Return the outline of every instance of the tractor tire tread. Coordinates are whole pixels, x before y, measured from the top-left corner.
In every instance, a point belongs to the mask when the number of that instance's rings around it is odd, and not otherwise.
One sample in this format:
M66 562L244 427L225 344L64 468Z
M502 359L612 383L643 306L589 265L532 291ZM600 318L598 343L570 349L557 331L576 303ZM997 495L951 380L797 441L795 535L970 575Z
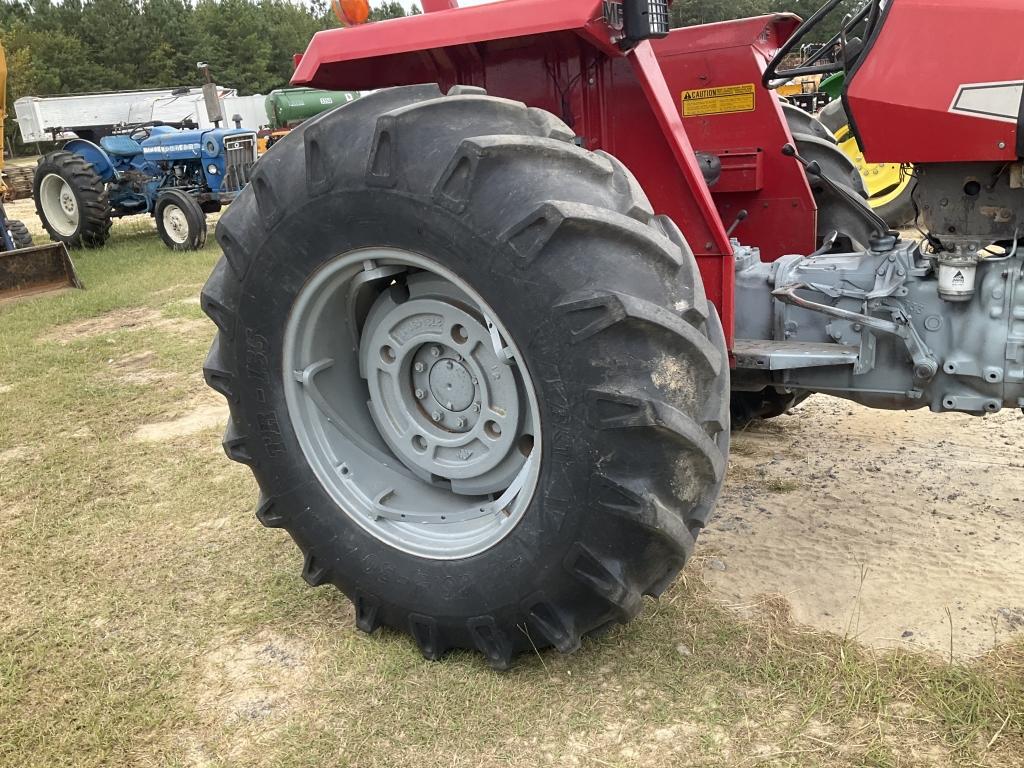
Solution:
M204 370L210 385L227 398L231 414L223 445L229 458L251 467L262 491L257 516L263 525L288 531L303 553L302 576L310 584L333 583L353 601L357 628L370 634L384 625L409 634L425 658L435 660L454 647L476 649L497 669L506 669L516 653L551 645L566 654L578 649L584 637L636 616L646 595L660 595L684 565L724 479L729 427L719 415L728 395L729 370L721 326L704 294L693 253L676 225L654 213L633 175L613 156L583 151L572 143L575 134L558 118L515 102L461 90L448 97L431 85L383 90L303 124L263 158L258 178L223 215L215 235L225 253L202 291L202 307L219 328ZM314 537L302 485L286 485L259 437L250 438L243 425L255 425L244 394L246 359L254 343L243 317L254 296L246 282L265 271L264 245L298 213L324 197L377 195L430 207L491 242L534 281L584 262L590 283L555 295L541 323L571 329L566 315L577 315L583 331L562 344L577 345L580 360L608 362L602 387L579 387L579 413L590 413L589 430L600 454L611 457L599 474L587 473L588 499L600 523L571 529L556 578L517 601L459 615L460 607L433 614L403 603L388 585L353 580L332 548L337 538ZM518 181L502 184L503 205L485 205L473 192L518 173ZM631 358L638 346L654 350L641 364ZM340 157L329 151L340 141L348 148Z
M33 244L33 239L31 234L27 227L22 221L13 219L8 219L7 224L15 249L31 247Z
M87 248L102 247L108 239L112 225L111 209L105 186L92 165L83 158L68 151L58 150L43 156L38 162L33 181L33 195L37 215L52 240L65 243L69 248ZM80 218L78 229L71 236L62 236L47 222L40 200L40 186L44 177L54 173L60 175L72 188L79 206Z

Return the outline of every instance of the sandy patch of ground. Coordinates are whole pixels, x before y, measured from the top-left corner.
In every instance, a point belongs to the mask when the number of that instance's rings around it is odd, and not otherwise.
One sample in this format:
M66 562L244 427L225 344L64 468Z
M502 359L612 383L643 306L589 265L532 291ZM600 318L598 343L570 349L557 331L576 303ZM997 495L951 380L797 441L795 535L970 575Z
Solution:
M109 364L116 375L127 383L142 386L149 386L178 378L174 373L159 370L156 366L159 359L155 351L148 350L129 354L116 359L109 360Z
M180 283L152 292L152 296L157 297L168 296L186 291L192 292L198 294L203 284L201 283ZM197 295L195 303L199 303Z
M0 465L8 463L21 462L34 458L35 454L28 446L16 446L14 447L0 451Z
M0 394L7 394L13 390L13 385L0 383Z
M216 393L210 392L202 395L185 411L171 418L143 425L138 428L130 438L133 442L154 443L168 442L177 438L193 435L212 428L222 428L226 425L229 413L226 403Z
M783 595L797 621L856 639L875 647L900 646L949 653L951 632L955 655L966 657L982 653L1024 626L1024 415L1009 411L982 420L964 416L876 411L818 395L791 414L735 435L730 474L717 516L701 541L706 577L718 595L743 610L755 605L767 594Z
M25 513L25 507L19 503L15 503L0 508L0 530L12 528L22 519ZM2 543L0 543L0 551L2 551Z
M311 651L303 641L284 637L271 631L264 631L249 641L236 638L220 640L200 661L200 682L196 685L197 707L215 725L230 734L227 743L221 742L214 749L207 746L197 733L178 733L171 737L176 752L184 753L186 764L198 768L221 763L212 756L223 757L224 752L239 764L247 764L241 757L257 746L260 741L273 738L274 729L280 726L302 698L310 677L309 666Z
M95 337L125 331L151 330L166 331L190 334L209 329L209 322L197 319L167 317L157 310L149 308L131 308L112 312L59 326L43 336L41 340L67 344L79 339Z
M308 675L307 663L309 652L305 644L299 640L287 639L270 632L264 632L249 641L230 641L222 643L203 660L203 676L206 684L203 696L207 703L227 718L249 721L265 719L281 709L288 699L300 690Z

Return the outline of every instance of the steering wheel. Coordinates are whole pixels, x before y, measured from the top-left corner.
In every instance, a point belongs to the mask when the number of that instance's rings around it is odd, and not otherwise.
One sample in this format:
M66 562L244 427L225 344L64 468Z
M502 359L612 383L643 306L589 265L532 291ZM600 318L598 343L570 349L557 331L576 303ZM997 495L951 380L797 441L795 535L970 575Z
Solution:
M845 19L841 30L816 52L805 59L796 68L782 69L783 62L807 37L810 32L816 28L840 6L848 4L850 0L830 0L814 14L802 23L776 54L768 66L763 76L763 84L773 90L797 77L818 74L829 74L850 69L863 53L863 47L852 45L853 40L848 41L848 36L860 25L866 23L865 40L870 37L880 18L882 0L868 0L857 12ZM818 63L826 54L834 49L837 44L841 44L842 60L826 63Z

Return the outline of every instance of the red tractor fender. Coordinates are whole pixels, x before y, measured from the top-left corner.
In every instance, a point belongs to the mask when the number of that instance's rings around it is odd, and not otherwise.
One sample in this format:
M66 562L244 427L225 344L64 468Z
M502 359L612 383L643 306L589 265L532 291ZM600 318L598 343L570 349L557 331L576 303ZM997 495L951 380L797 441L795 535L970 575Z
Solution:
M362 90L436 81L444 89L457 84L483 86L493 95L519 100L560 116L578 135L578 144L592 150L604 150L616 156L633 171L657 212L668 214L683 229L697 257L709 299L718 306L728 338L732 340L734 271L730 242L683 125L676 99L667 85L649 41L640 42L628 55L617 46L604 16L603 0L506 0L502 2L434 12L362 26L316 33L291 79L294 85Z

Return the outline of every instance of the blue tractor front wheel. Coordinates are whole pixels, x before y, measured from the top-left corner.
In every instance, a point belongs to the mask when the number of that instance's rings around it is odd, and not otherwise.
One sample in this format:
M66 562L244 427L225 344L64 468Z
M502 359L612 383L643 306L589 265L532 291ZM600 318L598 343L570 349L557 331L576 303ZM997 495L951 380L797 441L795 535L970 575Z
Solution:
M207 238L207 226L204 212L194 197L179 189L168 189L159 193L154 209L154 214L159 235L166 246L174 251L184 251L199 250L204 246Z

